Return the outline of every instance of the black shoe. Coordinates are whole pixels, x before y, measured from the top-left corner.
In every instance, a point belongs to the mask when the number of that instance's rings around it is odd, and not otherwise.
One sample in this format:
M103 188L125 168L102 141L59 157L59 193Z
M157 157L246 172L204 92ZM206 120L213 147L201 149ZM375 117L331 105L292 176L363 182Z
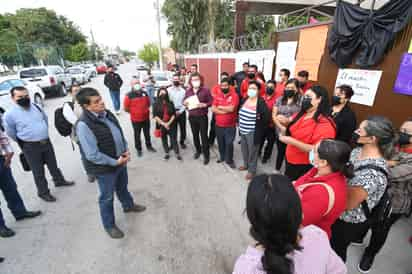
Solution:
M166 160L170 159L170 155L168 154L167 154L164 156L164 160Z
M146 207L141 205L135 204L130 208L126 209L124 209L125 214L126 213L130 213L132 212L137 213L142 212L146 210Z
M180 145L182 149L186 149L188 147L183 143L180 144Z
M203 162L204 165L208 165L210 161L210 159L209 158L205 158Z
M219 159L215 162L218 163L222 163L224 161L220 159Z
M268 159L264 159L266 158L262 159L262 164L266 164L268 161Z
M2 257L0 257L0 263L4 262L4 258Z
M141 150L137 150L137 155L138 157L142 157L142 155L143 155Z
M124 233L115 225L114 224L113 228L106 230L106 231L111 238L115 239L119 239L124 237Z
M34 218L41 215L43 213L40 211L26 211L24 214L15 218L17 222L18 221L22 221L21 220Z
M96 176L92 175L88 175L88 182L91 183L95 182L96 178Z
M148 151L153 153L158 152L151 146L147 147L147 149Z
M15 234L15 232L7 227L6 228L5 226L0 228L0 237L5 238L13 237Z
M176 158L180 161L182 161L182 157L178 154L177 156L176 154Z
M194 155L194 159L198 159L200 156L200 152L196 152Z
M67 181L65 180L61 182L56 182L55 185L55 187L64 187L73 186L75 183L72 181Z
M40 198L47 202L56 202L56 198L49 193L47 194L45 194L39 195Z
M234 162L231 163L227 165L232 169L235 169L236 168L236 164L235 166Z
M358 266L358 271L362 273L368 273L370 270L373 264L374 258L374 256L370 256L364 253Z

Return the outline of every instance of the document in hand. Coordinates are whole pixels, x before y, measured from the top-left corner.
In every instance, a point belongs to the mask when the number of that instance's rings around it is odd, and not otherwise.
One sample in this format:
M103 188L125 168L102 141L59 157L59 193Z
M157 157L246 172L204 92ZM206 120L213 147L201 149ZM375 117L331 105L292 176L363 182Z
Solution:
M194 95L189 97L186 99L186 101L188 104L188 109L190 110L198 108L198 105L200 102L197 96L198 95Z

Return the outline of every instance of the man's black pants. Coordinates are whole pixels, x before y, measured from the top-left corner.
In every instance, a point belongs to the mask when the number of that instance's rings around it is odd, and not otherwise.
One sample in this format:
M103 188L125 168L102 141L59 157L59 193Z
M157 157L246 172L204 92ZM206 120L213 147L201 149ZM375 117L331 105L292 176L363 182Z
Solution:
M207 115L202 115L200 116L190 116L189 119L190 124L193 136L193 140L195 148L197 153L201 153L202 152L206 160L210 158L209 150L208 135L208 119Z

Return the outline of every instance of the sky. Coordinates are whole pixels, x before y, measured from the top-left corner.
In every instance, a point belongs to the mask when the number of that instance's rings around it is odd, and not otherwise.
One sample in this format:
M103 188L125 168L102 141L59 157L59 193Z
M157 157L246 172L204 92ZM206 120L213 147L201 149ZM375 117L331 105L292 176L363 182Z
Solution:
M112 48L117 46L135 52L148 42L158 42L158 37L156 11L154 7L155 0L113 0L111 1L101 0L0 0L0 13L8 12L13 14L17 9L24 8L35 8L44 7L55 10L57 14L63 15L77 24L82 32L90 38L90 30L93 30L94 37L96 42ZM166 19L162 18L161 22L162 48L168 47L171 39L166 33L167 25ZM160 4L164 1L160 0Z

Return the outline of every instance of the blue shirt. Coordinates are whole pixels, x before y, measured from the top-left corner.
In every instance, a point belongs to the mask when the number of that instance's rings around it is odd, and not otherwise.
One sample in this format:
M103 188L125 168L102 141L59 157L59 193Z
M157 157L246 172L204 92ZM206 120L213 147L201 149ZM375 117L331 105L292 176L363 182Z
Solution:
M102 115L93 113L102 121L108 126L112 134L115 144L117 158L115 159L99 151L97 144L97 140L94 134L87 125L87 124L82 121L79 121L76 127L76 134L79 141L85 157L89 161L95 164L100 165L104 165L117 166L117 160L120 156L122 154L127 151L127 142L124 140L120 131L114 123L107 119L106 114Z
M39 106L31 104L29 108L24 108L18 105L14 106L4 114L4 124L7 135L14 140L17 141L17 138L27 142L35 142L47 139L49 138L48 129L48 119L44 111L41 111Z
M186 92L185 89L179 86L179 87L172 86L167 89L169 96L170 99L173 103L177 112L180 114L184 112L185 110L183 103L185 96Z

